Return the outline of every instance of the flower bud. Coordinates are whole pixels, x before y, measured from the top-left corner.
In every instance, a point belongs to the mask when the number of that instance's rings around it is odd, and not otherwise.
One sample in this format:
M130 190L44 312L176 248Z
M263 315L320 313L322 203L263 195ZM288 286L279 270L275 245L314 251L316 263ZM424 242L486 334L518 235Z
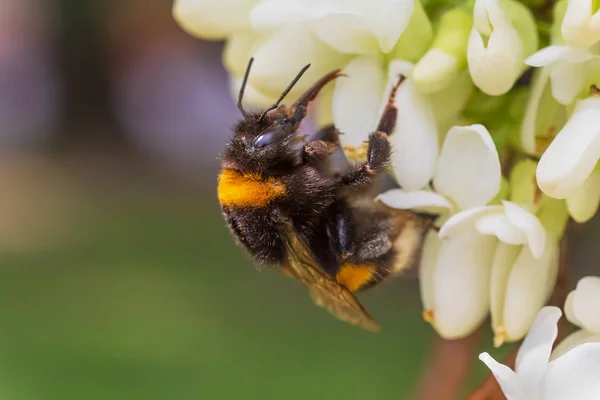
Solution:
M474 331L486 317L489 309L490 267L497 241L494 237L475 233L462 235L442 241L432 233L427 239L423 251L420 272L421 295L425 309L423 315L424 319L431 324L441 337L448 339L455 339L465 337Z
M497 247L492 266L491 287L491 308L492 328L495 334L494 344L497 348L505 342L511 342L519 340L524 337L533 323L539 310L544 306L552 292L556 281L558 266L558 242L552 237L547 236L546 245L541 257L536 258L531 251L529 246L517 246L501 242Z
M600 334L600 277L589 276L581 279L578 283L575 290L568 295L565 305L565 313L570 322L590 332Z
M447 12L440 18L439 25L434 41L428 52L417 63L413 72L413 79L420 90L424 92L434 92L443 89L457 76L460 70L466 67L466 56L469 34L472 28L473 18L464 7L457 7Z
M589 276L581 279L578 283L576 289L569 294L566 300L564 308L567 319L572 323L582 329L573 333L563 340L553 352L552 357L556 358L567 352L575 347L585 343L596 342L600 342L600 277Z
M533 16L527 7L518 2L511 0L506 0L502 2L498 0L476 0L474 10L474 25L470 35L467 52L467 58L470 73L476 86L486 93L492 95L500 95L506 93L513 85L524 70L523 59L537 49L538 41L537 29Z
M562 199L568 198L575 191L581 187L590 176L600 158L600 96L591 96L576 103L574 111L566 124L549 146L542 156L538 165L536 174L539 187L544 193L553 198Z
M558 243L553 236L547 234L539 220L525 209L511 202L503 201L501 206L488 206L465 210L449 218L440 229L439 236L450 239L467 235L474 231L487 236L495 237L500 240L494 251L491 266L490 306L492 319L492 327L495 333L495 345L499 346L506 341L516 341L523 337L533 322L538 311L545 303L555 284L558 262Z
M591 46L600 40L600 13L598 12L600 4L596 1L588 0L569 0L567 5L566 10L561 27L561 32L567 44L579 47L587 47Z

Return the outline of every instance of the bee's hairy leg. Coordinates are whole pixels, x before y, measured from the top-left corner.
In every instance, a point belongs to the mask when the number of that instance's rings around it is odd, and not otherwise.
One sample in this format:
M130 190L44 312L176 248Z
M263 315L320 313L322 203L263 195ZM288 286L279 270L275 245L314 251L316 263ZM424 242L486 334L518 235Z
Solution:
M367 161L362 164L354 165L340 177L342 185L359 188L363 188L370 185L379 174L384 171L390 161L391 147L386 134L382 132L374 132L369 137L367 156Z
M398 81L392 88L385 108L379 122L377 131L373 133L369 136L367 155L367 160L364 164L355 166L349 170L341 178L342 184L348 186L362 188L370 185L379 174L384 171L390 161L391 147L387 138L393 131L395 127L397 119L397 108L394 103L397 91L399 87L405 79L404 75L400 75Z
M389 136L395 128L397 119L398 110L394 103L397 91L399 87L405 79L404 75L400 75L397 83L393 86L391 91L386 105L380 119L377 129L378 132L382 132Z
M306 144L303 149L303 155L302 155L304 163L317 162L322 161L332 154L337 149L337 145L333 143L320 140L316 140Z

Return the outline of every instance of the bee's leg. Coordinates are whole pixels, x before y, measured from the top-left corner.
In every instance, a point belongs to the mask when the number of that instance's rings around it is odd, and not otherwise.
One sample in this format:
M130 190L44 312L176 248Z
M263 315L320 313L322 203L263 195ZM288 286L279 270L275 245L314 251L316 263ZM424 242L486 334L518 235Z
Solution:
M387 138L395 128L397 117L397 108L394 103L395 97L399 86L404 81L405 77L401 75L397 83L393 86L385 108L380 119L377 130L369 136L367 155L367 162L354 166L341 176L341 181L343 185L359 188L363 188L370 185L379 174L384 171L390 161L391 147Z
M320 140L316 140L306 144L303 149L303 153L302 156L305 163L317 162L325 160L329 156L336 151L337 145L333 143Z
M378 175L385 170L390 160L391 148L389 143L385 134L381 132L374 132L369 137L369 141L367 153L367 161L362 164L354 165L341 176L341 183L346 186L357 188L363 188L369 186Z

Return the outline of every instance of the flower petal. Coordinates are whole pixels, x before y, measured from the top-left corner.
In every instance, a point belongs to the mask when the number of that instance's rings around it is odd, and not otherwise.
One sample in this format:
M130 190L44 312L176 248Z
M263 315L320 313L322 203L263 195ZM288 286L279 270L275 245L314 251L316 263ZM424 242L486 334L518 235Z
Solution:
M476 225L478 231L484 234L493 235L497 237L502 242L514 245L518 245L527 243L527 238L524 232L516 226L510 222L509 218L503 213L496 213L483 216L477 220Z
M596 400L600 398L600 359L600 343L586 343L574 348L562 356L554 360L548 365L544 378L544 387L541 394L541 398L545 400L562 400L566 399L589 400Z
M365 14L369 16L369 23L379 39L380 48L383 53L388 53L393 49L400 36L404 31L408 25L413 13L415 6L415 0L381 0L374 2L362 2Z
M554 242L550 242L546 250L541 258L535 258L528 247L523 247L511 271L506 289L504 312L504 323L507 341L515 341L521 339L527 332L532 325L537 314L547 301L551 292L548 288L553 286L556 280L558 255L558 247Z
M406 190L416 190L425 187L430 181L433 175L438 154L438 137L436 121L432 108L427 98L417 91L409 78L401 84L396 95L395 104L398 109L398 118L395 131L389 139L393 146L392 160L392 169L399 184ZM391 88L398 80L400 74L410 77L412 69L412 64L394 60L390 65L389 77L386 94L390 92ZM383 100L387 102L387 97Z
M567 4L565 14L561 26L561 32L566 42L572 45L582 47L587 47L593 45L600 37L598 33L591 29L590 22L594 5L592 0L570 0Z
M312 63L310 67L294 87L293 93L302 92L327 73L346 64L349 58L340 54L321 41L303 24L296 24L282 29L265 41L254 53L255 58L249 80L258 90L276 93L281 93L298 73L307 63Z
M340 141L345 146L357 146L367 139L369 134L376 129L379 117L379 111L386 79L381 59L377 57L362 56L356 58L347 65L342 72L348 76L339 78L335 84L332 109L334 122L337 128L341 132Z
M581 324L582 328L592 332L600 334L600 277L589 276L583 278L578 282L573 299L573 313Z
M263 109L269 106L273 103L274 99L259 91L253 86L251 84L247 84L244 92L243 103L245 107L255 109ZM230 76L229 83L229 87L232 98L237 99L242 82L243 82L243 78L239 78L234 76Z
M560 62L551 66L549 72L552 86L551 87L553 97L562 104L567 105L571 103L583 88L587 72L586 64Z
M546 243L546 233L543 226L536 216L515 204L511 202L502 200L502 201L506 215L512 224L522 230L527 237L527 242L534 257L539 258L541 257L544 251Z
M326 15L314 20L311 25L314 33L323 41L342 53L357 54L375 54L379 53L379 43L375 34L370 28L366 21L356 15L349 12L337 12Z
M419 276L420 292L424 310L426 312L434 309L435 304L434 291L434 273L439 253L443 243L434 232L429 232L426 237L423 246L419 268Z
M557 324L562 314L559 308L555 307L544 307L539 312L517 354L515 370L521 380L528 382L528 385L533 385L541 379L551 354L553 344L556 339L558 331Z
M402 189L391 189L377 196L376 200L378 200L390 207L400 209L411 209L436 208L451 209L451 205L446 198L434 192L421 190L422 191L406 191Z
M372 2L338 2L338 9L332 9L323 16L313 23L313 30L321 39L340 51L347 53L371 54L380 52L387 53L391 51L410 21L414 8L414 0L379 0Z
M504 309L506 292L506 288L508 284L509 276L515 262L521 250L521 246L512 245L500 242L497 246L492 264L491 278L490 303L490 309L492 324L492 328L495 334L494 343L496 347L500 346L506 338L504 323Z
M465 127L454 127L449 131L441 151L434 179L434 185L437 191L453 199L460 208L465 209L484 205L492 199L500 189L501 177L500 163L497 151L490 135L485 127L477 124Z
M439 233L440 238L444 238L453 237L461 234L472 233L476 227L478 219L486 215L501 213L503 208L500 206L484 206L480 207L470 208L452 215L441 227Z
M525 398L523 395L523 391L519 377L508 367L495 361L488 353L482 353L479 357L480 360L486 364L496 379L502 391L508 400L520 400Z
M498 0L476 0L474 6L473 13L474 23L477 30L483 34L488 36L492 34L494 28L509 24L511 23L503 9L500 5Z
M231 34L237 32L250 28L250 23L248 17L249 11L258 0L235 0L223 1L201 0L175 0L173 7L173 14L175 19L180 25L185 30L191 34L200 37L210 39L222 39Z
M575 110L567 123L555 138L540 159L537 170L537 181L540 189L550 197L561 199L569 196L573 190L582 185L592 172L600 156L600 98L591 97L577 103Z
M575 291L571 291L568 295L565 301L564 309L565 315L568 321L575 325L579 327L582 327L582 323L578 320L575 314L574 307L574 301Z
M525 64L535 67L540 67L550 65L559 62L559 61L573 63L582 63L592 59L596 56L586 49L561 45L553 45L544 48L531 55L525 60Z
M243 77L251 56L264 42L266 38L252 34L249 32L244 32L232 35L231 35L226 42L223 52L223 62L229 73L231 75L238 77Z
M600 204L600 171L594 171L584 182L581 186L577 188L567 197L566 202L569 213L577 223L584 223L591 219L596 213Z
M317 9L317 4L308 0L287 0L283 2L278 0L262 0L255 6L252 9L249 16L254 31L271 33L279 29L292 24L304 22L313 18Z
M476 233L468 235L462 235L445 241L440 251L434 273L434 327L443 338L449 339L463 337L473 332L486 317L489 307L489 296L491 265L497 240L492 237Z
M491 95L501 95L510 90L521 73L523 58L523 47L520 39L515 29L510 24L496 27L489 37L486 47L480 33L473 27L468 43L467 54L468 68L475 85L485 93Z
M415 67L413 78L416 84L421 91L427 93L439 91L449 85L452 80L458 75L459 69L458 61L457 57L452 54L447 53L439 49L434 48L428 51L418 62Z
M595 334L585 330L578 330L568 336L559 343L554 349L551 356L551 360L556 359L570 351L572 349L580 345L585 343L600 342L600 334Z

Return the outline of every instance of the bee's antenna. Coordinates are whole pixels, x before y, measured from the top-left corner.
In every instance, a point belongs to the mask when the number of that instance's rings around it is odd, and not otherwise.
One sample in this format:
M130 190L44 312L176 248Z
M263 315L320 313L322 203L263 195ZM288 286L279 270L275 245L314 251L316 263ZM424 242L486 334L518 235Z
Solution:
M248 79L251 68L254 58L250 58L249 62L247 66L243 80L240 88L237 105L244 118L248 118L248 114L244 109L242 103L244 93L245 89Z
M293 80L284 91L276 102L264 111L259 118L259 122L263 122L262 121L268 112L273 110L277 108L281 102L295 85L305 72L312 64L308 64L303 67Z

